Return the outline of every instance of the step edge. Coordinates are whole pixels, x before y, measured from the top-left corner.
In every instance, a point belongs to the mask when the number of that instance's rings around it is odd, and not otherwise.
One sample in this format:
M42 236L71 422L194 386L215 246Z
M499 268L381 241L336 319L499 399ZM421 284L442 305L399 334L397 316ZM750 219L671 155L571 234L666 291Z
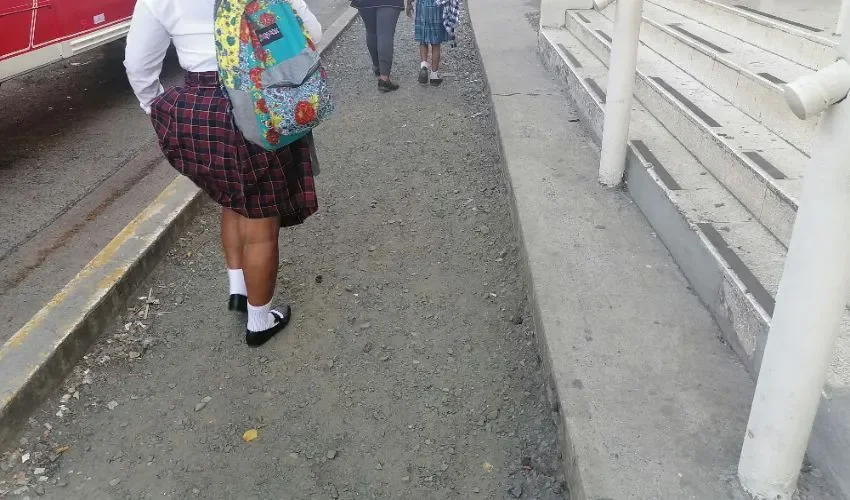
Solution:
M729 155L733 156L742 167L756 174L759 180L793 210L797 212L799 204L797 200L780 186L759 166L727 142L715 132L708 127L701 119L654 81L649 75L639 68L636 72L639 78L656 93L660 95L684 116L701 130L702 134L708 137L720 148ZM611 49L609 44L597 33L591 30L588 26L573 18L573 22L581 27L583 31L597 43L603 46L609 55ZM565 30L576 36L572 31L568 22ZM605 59L593 54L605 64ZM706 87L709 92L717 93ZM588 48L592 53L594 49Z
M813 43L829 48L835 48L839 45L836 41L823 37L778 21L775 21L759 15L711 0L692 0L692 1L701 3L711 8L722 11L729 14L741 17L751 22L773 29L778 30ZM654 0L647 0L652 3L658 5Z
M807 146L811 148L810 138L814 136L817 125L816 121L804 121L795 118L789 109L785 116L775 116L775 111L766 111L769 119L761 120L753 116L754 110L749 111L745 108L752 107L744 100L736 99L738 92L732 92L732 99L713 88L707 82L692 74L655 48L652 44L642 41L644 45L682 70L708 89L769 130L775 135L808 157L811 153L803 149ZM765 97L784 101L784 90L782 86L724 56L720 53L693 41L665 25L645 17L644 21L652 28L697 52L724 66L725 70L741 75L749 81L767 93L758 99ZM753 45L757 49L775 56L776 55L764 49ZM797 137L788 140L785 134Z

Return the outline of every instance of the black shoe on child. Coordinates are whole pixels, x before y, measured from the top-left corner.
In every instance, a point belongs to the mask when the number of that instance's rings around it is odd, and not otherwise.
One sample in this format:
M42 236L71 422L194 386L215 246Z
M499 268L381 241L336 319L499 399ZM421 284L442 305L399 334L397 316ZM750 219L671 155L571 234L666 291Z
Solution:
M275 324L271 327L265 330L257 332L251 331L246 329L246 342L248 346L255 347L261 346L285 328L289 324L291 317L291 307L287 305L283 308L273 308L270 312L275 318Z
M393 81L378 79L378 90L381 92L392 92L397 90L401 87L397 83L391 82Z
M429 82L429 70L427 66L421 66L418 76L418 81L420 84L427 85Z
M380 75L380 71L378 67L373 66L373 72L376 77L379 77Z
M247 313L248 309L247 307L248 305L247 297L245 295L237 294L233 294L229 296L228 307L229 311L236 311L242 313Z

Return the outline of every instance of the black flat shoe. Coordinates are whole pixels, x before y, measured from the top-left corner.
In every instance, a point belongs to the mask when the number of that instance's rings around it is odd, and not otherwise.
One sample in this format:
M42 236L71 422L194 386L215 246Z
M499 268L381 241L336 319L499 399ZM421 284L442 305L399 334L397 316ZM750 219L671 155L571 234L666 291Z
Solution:
M282 330L289 324L291 317L291 307L286 305L281 312L278 307L269 312L275 317L276 322L271 328L257 332L246 330L246 342L249 346L254 347L261 346Z
M247 313L248 309L248 304L247 297L243 295L239 294L233 294L229 296L228 307L229 311L236 311L242 313Z
M427 85L429 82L429 70L426 66L422 66L419 71L418 77L418 81L420 84Z
M378 90L381 92L392 92L397 90L401 87L392 81L382 80L378 79Z
M373 72L376 77L380 77L380 71L378 67L373 67Z

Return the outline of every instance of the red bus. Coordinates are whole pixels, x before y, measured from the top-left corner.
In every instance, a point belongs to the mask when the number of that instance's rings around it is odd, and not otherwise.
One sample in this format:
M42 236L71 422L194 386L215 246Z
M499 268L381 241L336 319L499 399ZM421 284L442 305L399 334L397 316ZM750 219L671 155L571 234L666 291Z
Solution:
M122 38L127 34L135 0L0 0L0 83L18 75L75 55Z

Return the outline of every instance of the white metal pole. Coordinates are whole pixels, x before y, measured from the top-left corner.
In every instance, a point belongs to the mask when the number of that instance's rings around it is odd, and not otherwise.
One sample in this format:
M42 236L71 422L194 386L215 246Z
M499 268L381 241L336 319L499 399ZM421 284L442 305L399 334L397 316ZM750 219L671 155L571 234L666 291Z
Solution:
M850 0L842 0L839 13L839 17L835 31L835 35L840 35L843 33L848 15L850 15Z
M621 184L625 168L626 152L634 87L643 4L643 0L617 0L612 50L609 62L599 179L601 183L614 188Z
M850 279L850 186L850 98L829 107L822 118L806 175L799 209L778 293L774 316L763 358L739 465L739 478L744 489L758 498L790 499L794 493L843 317ZM806 86L796 87L797 92L819 92L831 88L840 95L829 97L821 109L848 93L849 88L836 89L834 85ZM821 70L820 77L833 78L836 68L850 72L845 61L839 61L832 70ZM846 55L849 41L842 41L841 54ZM801 102L815 102L805 98Z

